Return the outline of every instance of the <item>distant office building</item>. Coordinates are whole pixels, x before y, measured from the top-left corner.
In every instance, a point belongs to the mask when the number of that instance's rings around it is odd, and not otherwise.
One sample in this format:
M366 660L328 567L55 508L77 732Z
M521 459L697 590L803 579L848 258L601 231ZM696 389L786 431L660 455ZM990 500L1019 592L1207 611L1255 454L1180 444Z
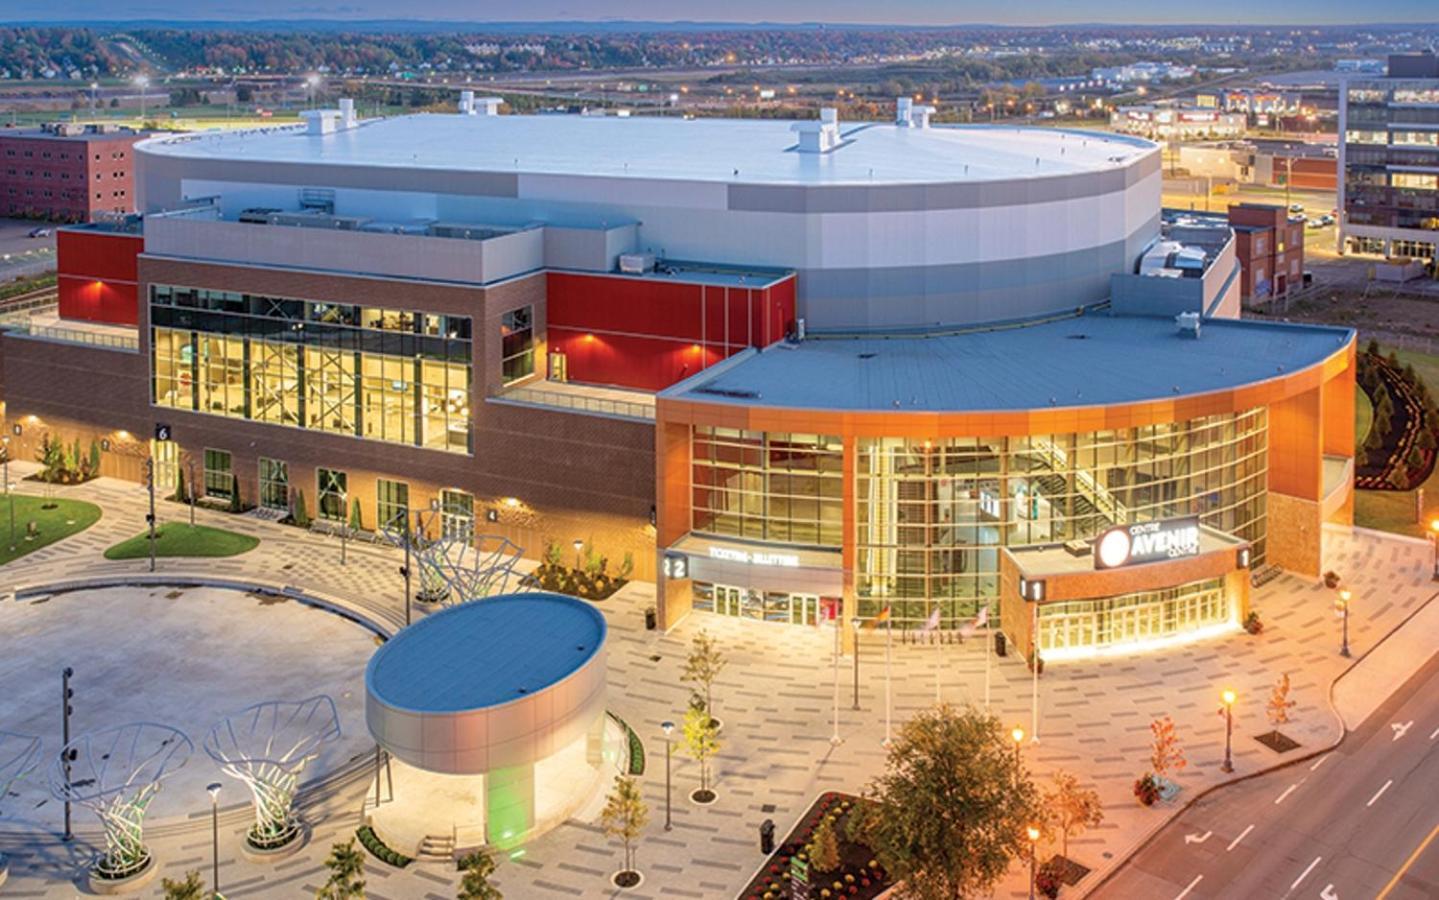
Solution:
M1196 107L1146 104L1116 108L1111 115L1111 127L1118 131L1139 135L1158 141L1239 137L1244 135L1247 124L1246 115Z
M1390 56L1386 77L1347 77L1341 92L1339 169L1344 173L1339 185L1340 252L1433 259L1439 238L1439 58L1427 53Z
M1331 144L1267 141L1235 141L1184 144L1178 148L1178 166L1190 175L1240 183L1292 188L1300 190L1334 191L1337 185L1337 165L1335 148Z
M1340 59L1335 62L1335 72L1351 73L1374 74L1383 75L1386 71L1386 61L1382 59Z
M1104 83L1139 84L1169 80L1178 80L1191 77L1196 73L1195 67L1156 62L1139 62L1123 66L1094 68L1091 73L1093 79Z
M119 127L54 123L37 128L0 130L0 215L77 222L90 221L104 214L126 214L135 211L132 146L144 136L139 132Z

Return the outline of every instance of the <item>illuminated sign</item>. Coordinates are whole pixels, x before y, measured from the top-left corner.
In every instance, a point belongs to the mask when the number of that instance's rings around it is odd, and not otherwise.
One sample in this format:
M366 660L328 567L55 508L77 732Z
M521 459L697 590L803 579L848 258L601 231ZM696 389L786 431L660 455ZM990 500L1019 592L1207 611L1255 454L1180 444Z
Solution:
M1199 517L1182 518L1116 526L1103 532L1095 543L1095 567L1100 570L1198 555L1200 551Z
M759 551L752 552L733 548L710 546L708 553L711 558L724 561L766 566L799 567L799 555Z
M662 572L665 578L675 580L683 580L688 578L688 558L685 554L666 552L662 561Z

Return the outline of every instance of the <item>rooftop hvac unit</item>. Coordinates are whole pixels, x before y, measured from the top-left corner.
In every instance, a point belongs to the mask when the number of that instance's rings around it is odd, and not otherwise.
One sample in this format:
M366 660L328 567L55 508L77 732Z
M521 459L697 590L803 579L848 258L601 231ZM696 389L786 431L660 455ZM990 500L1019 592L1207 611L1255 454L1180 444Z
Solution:
M1200 313L1193 311L1180 313L1176 317L1176 322L1180 336L1189 336L1197 339L1200 335L1201 323Z
M619 259L619 268L622 273L633 274L642 274L655 269L656 259L654 254L644 253L637 254L620 254Z

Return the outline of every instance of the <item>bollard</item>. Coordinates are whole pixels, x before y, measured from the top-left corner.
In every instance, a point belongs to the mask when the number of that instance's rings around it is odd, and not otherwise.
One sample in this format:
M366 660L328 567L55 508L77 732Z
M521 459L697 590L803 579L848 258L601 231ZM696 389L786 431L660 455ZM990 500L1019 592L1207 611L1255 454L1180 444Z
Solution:
M775 848L774 841L774 832L775 826L773 820L767 818L760 826L759 830L760 838L760 848L762 853L767 856L772 854Z

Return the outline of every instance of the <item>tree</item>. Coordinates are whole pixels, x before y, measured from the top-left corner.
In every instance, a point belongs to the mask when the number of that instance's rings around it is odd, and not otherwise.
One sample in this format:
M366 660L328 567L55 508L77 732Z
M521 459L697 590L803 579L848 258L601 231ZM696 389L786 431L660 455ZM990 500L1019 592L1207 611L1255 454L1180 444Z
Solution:
M364 856L362 851L356 848L354 838L334 845L324 865L330 872L327 882L316 892L316 900L361 900L365 899Z
M230 512L234 513L238 513L243 510L243 506L240 489L240 485L237 475L232 474L230 489L229 508Z
M178 469L175 492L170 499L182 503L189 503L183 467Z
M349 501L349 527L351 531L356 532L363 530L363 519L360 500L354 499Z
M92 477L98 477L101 465L101 450L100 443L96 440L92 440L89 451L89 475Z
M1049 822L1061 835L1061 855L1067 857L1067 842L1070 837L1102 823L1103 813L1098 793L1094 789L1083 787L1072 773L1060 770L1053 774L1053 785L1044 795L1044 807Z
M298 490L295 492L292 516L294 524L300 527L305 528L309 527L310 523L306 505L305 496L303 490Z
M1153 737L1151 764L1153 774L1163 779L1171 770L1177 772L1187 766L1187 761L1179 744L1175 726L1170 716L1165 715L1151 723L1151 730Z
M1296 701L1289 699L1290 687L1290 681L1287 671L1277 679L1272 689L1271 695L1267 704L1266 713L1277 734L1279 726L1288 723L1290 719L1288 710L1296 705Z
M866 794L875 802L856 806L864 821L855 833L862 834L885 870L904 882L903 896L915 900L943 900L987 894L1006 871L1012 860L1028 853L1027 827L1040 820L1036 790L1030 779L1021 777L1008 734L996 718L970 707L959 709L946 704L925 711L905 723L888 750L885 772L871 783Z
M693 637L690 651L680 681L697 683L703 690L706 709L713 718L712 685L726 666L727 662L714 639L703 629Z
M487 851L481 849L468 854L459 861L459 867L463 873L456 900L502 900L502 894L489 880L496 870L496 863Z
M683 727L684 745L687 751L700 765L700 789L695 793L696 798L707 801L713 797L713 792L709 788L709 759L716 755L720 747L715 720L710 716L707 708L692 706L686 712Z
M191 870L186 873L183 880L162 879L162 889L165 900L202 900L205 894L204 885L198 870Z
M841 865L838 840L833 824L834 820L832 816L827 814L820 821L813 833L807 848L811 863L818 872L828 873L836 871Z
M633 844L641 835L648 822L649 815L635 777L620 775L615 777L614 788L607 798L600 821L605 836L619 838L624 844L624 867L620 877L634 873Z

